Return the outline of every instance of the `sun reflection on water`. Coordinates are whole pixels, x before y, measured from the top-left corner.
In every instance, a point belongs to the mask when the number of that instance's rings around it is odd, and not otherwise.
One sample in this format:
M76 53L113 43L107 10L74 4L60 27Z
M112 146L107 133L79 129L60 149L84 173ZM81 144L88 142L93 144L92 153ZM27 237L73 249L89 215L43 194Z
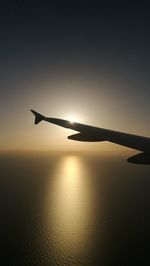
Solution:
M59 249L59 253L64 253L62 254L66 256L70 254L77 256L79 254L83 251L83 247L85 248L89 232L89 225L91 217L90 213L92 209L91 202L91 195L90 183L88 177L88 173L84 164L81 158L77 156L66 156L61 158L56 168L56 171L53 177L53 184L50 189L49 196L50 194L50 203L51 217L53 217L53 225L54 223L53 232L55 240L56 249Z

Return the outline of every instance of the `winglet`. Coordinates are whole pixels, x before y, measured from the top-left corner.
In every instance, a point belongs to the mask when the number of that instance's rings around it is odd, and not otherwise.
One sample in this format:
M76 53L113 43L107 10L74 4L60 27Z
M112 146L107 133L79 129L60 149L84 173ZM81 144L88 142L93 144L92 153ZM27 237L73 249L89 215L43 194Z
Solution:
M45 119L45 117L39 113L33 110L29 110L35 115L35 122L33 123L37 124L41 121Z

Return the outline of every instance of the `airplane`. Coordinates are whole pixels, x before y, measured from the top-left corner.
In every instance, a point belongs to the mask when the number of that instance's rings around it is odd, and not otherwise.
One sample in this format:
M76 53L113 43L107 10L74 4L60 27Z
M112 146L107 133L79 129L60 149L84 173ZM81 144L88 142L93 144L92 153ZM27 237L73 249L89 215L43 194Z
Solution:
M78 133L68 136L68 139L77 141L94 142L108 141L114 143L121 145L140 151L141 152L127 159L127 162L137 164L141 164L146 165L150 164L150 138L131 134L112 130L101 128L96 127L66 120L57 118L46 117L43 115L33 110L29 110L35 115L35 125L42 121L45 121L62 127L71 129L77 131Z

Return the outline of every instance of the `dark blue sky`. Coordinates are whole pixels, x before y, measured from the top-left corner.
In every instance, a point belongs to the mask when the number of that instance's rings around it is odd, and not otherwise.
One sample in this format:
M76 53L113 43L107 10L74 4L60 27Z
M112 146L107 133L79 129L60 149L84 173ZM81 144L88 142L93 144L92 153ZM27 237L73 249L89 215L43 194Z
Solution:
M105 3L95 4L91 2L82 3L75 1L57 3L53 4L42 1L3 1L0 8L0 68L1 72L0 85L0 104L2 131L0 149L23 148L22 139L28 148L38 147L39 137L36 130L32 129L32 118L28 111L31 107L50 116L57 116L65 118L71 113L75 114L83 122L120 130L128 131L144 135L150 135L149 117L150 111L149 103L150 93L150 15L150 4L127 1L116 3ZM39 129L41 141L43 133L50 134L45 127ZM47 147L51 140L48 136L42 147ZM56 142L61 143L61 138L56 134ZM35 141L33 147L31 144L34 137Z

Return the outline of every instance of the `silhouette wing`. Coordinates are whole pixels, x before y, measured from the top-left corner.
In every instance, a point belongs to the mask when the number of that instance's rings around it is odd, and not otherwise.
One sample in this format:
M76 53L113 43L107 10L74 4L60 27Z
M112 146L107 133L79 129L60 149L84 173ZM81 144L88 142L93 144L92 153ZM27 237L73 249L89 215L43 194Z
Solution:
M79 133L69 136L68 138L72 140L83 141L93 142L104 141L108 141L134 149L145 152L150 152L150 138L145 137L116 131L107 129L94 127L89 125L82 124L75 122L69 122L71 121L55 118L50 118L42 116L42 120L55 124L62 127L71 129L79 132ZM34 110L35 120L36 118L36 113Z
M52 118L49 118L49 122L56 124L60 126L74 130L80 132L80 133L69 136L68 138L73 140L82 141L94 142L103 141L108 141L134 149L141 151L148 152L150 152L150 138L145 137L116 131L102 128L99 128L88 125L77 123L76 122L72 123L70 121Z

